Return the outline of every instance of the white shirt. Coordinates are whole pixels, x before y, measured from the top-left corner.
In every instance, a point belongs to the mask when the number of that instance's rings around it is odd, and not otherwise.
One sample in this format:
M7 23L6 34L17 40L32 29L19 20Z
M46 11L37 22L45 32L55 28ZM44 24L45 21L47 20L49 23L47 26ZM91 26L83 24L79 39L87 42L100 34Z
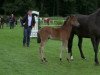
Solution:
M28 26L31 26L32 18L33 17L28 15Z

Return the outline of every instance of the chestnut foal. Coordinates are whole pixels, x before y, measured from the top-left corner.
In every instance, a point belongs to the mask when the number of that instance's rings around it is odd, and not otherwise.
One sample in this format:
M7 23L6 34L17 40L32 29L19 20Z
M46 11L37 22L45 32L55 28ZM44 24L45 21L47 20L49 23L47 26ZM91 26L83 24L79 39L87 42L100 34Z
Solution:
M39 44L40 42L40 45L39 50L42 62L47 62L47 61L44 54L44 48L46 41L47 43L48 37L49 39L60 40L62 43L62 48L60 54L60 61L62 58L62 52L64 48L68 53L67 46L68 48L68 42L72 28L72 26L79 26L79 23L76 17L74 16L69 16L61 27L57 28L54 28L47 26L43 28L38 31L38 36L37 40ZM69 53L67 59L70 60L70 55Z

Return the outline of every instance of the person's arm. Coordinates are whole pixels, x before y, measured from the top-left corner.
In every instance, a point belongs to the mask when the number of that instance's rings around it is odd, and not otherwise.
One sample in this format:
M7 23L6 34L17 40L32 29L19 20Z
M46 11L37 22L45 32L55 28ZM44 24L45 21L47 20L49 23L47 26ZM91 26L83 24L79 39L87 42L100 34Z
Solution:
M24 18L22 20L23 23L27 22L26 21L26 16L24 16Z
M24 26L26 21L26 17L27 19L26 15L25 15L22 20L22 26Z

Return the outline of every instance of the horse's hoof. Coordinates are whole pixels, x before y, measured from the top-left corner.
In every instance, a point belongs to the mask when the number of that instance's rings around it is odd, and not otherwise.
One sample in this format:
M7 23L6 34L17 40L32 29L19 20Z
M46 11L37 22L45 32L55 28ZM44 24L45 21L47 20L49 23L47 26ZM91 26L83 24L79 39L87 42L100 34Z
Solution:
M43 58L45 62L48 62L46 58Z
M74 61L74 59L71 59L71 61Z
M44 61L45 60L41 59L41 62L44 63Z
M74 59L72 55L71 58L72 62Z
M95 63L95 66L100 66L100 64L99 63Z
M98 66L99 64L99 62L95 62L95 65Z
M46 59L45 62L48 62Z
M81 59L86 60L85 56L84 58Z
M62 61L62 58L60 58L60 61Z
M86 60L88 58L83 58Z
M70 61L67 57L67 61L70 62Z

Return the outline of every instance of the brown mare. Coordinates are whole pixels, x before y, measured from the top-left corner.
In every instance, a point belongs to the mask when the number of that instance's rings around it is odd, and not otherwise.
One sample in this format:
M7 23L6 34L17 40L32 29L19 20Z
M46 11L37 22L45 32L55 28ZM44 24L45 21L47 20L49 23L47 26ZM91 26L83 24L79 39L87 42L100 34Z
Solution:
M62 43L62 48L60 54L60 61L62 58L62 52L64 48L67 52L67 48L68 42L72 28L72 26L78 26L79 24L79 22L78 22L76 17L74 16L70 16L70 18L69 16L67 20L66 18L66 20L63 25L64 26L62 26L58 28L54 28L47 26L43 28L40 30L39 29L38 35L38 39L37 40L39 44L40 42L40 48L39 49L42 62L47 62L47 61L44 54L44 48L46 41L47 43L48 38L56 40L60 40ZM68 55L68 60L70 57L68 53Z

